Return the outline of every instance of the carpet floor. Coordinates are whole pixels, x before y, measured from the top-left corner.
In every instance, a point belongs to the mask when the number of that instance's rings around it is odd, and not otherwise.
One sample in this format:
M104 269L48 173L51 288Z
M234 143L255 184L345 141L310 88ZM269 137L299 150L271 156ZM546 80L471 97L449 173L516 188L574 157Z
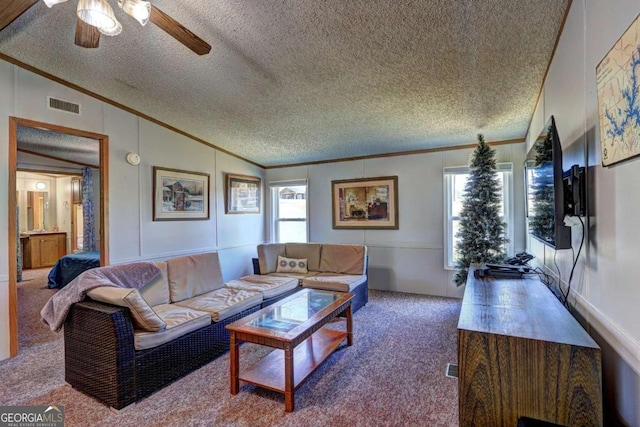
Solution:
M371 290L369 304L354 314L354 346L343 345L299 387L295 394L295 412L284 413L284 395L241 382L240 393L234 396L229 393L229 357L225 354L196 371L164 388L119 414L64 383L64 354L63 335L54 333L39 321L39 310L55 291L46 289L46 277L40 278L32 278L18 285L20 352L16 358L0 361L0 375L4 386L0 389L0 405L63 405L65 410L65 426L305 426L458 426L457 381L444 375L447 362L456 363L456 328L461 305L461 300ZM240 348L241 369L250 366L271 350L257 345L243 344ZM344 322L333 322L330 327L343 328Z

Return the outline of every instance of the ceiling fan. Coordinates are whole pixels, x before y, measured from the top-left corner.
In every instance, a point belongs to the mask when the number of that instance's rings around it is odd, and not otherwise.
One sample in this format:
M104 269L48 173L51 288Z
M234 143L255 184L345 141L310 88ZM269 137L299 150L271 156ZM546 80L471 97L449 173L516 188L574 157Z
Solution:
M77 18L75 38L75 44L87 48L97 48L99 44L100 34L112 36L120 33L122 27L115 17L113 10L107 0L78 0ZM157 26L196 53L202 55L209 53L211 46L178 22L145 0L117 0L118 7L143 25L150 21ZM3 6L4 10L0 12L0 31L5 27L40 0L2 0L9 3ZM68 0L43 0L48 8Z

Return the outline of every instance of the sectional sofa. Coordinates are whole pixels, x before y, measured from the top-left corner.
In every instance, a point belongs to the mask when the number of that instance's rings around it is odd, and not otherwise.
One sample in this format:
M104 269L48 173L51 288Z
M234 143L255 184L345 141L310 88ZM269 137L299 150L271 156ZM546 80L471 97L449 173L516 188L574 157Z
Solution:
M368 302L368 266L367 247L363 245L340 244L302 243L281 243L276 244L262 244L257 246L258 258L253 261L254 273L263 277L294 277L299 279L301 286L336 291L355 293L352 303L352 309L354 313ZM302 268L281 268L285 265L300 260L306 261L306 265Z
M258 252L265 263L264 274L254 274L224 283L217 252L173 258L156 264L160 270L159 276L139 289L105 286L96 287L87 293L87 298L72 305L64 322L65 366L65 380L73 387L117 410L123 409L209 362L229 349L229 334L225 326L278 300L297 292L301 286L310 286L309 278L316 277L317 287L324 289L357 291L352 307L354 311L367 302L366 246L345 245L287 244L283 246L260 245ZM298 264L308 255L309 268L306 273L286 273L271 264L279 254L295 256ZM338 269L333 265L336 256L341 260L351 260ZM354 263L359 252L361 268L349 269L347 265ZM327 249L323 263L321 255L323 247Z

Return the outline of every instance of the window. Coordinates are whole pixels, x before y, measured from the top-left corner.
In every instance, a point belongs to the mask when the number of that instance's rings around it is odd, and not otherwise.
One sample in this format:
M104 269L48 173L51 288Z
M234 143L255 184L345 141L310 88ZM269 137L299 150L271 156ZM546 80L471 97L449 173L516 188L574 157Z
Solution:
M456 247L458 242L456 236L459 228L462 205L465 186L469 175L469 168L465 166L463 167L448 167L444 168L445 234L444 238L445 256L445 269L454 269L457 257ZM513 165L510 163L498 163L496 172L498 179L501 184L502 194L501 216L506 225L505 231L505 235L509 241L506 245L505 251L509 254L513 252L513 238L512 195Z
M294 242L307 242L308 237L307 226L307 180L297 180L295 181L287 181L273 182L269 184L271 189L272 213L273 220L271 234L273 237L272 241L279 243Z

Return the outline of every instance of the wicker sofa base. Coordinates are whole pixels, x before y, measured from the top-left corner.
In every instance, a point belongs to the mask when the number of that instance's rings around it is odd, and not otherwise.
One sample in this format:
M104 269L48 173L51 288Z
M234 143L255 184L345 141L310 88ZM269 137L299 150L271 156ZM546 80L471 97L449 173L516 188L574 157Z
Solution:
M354 288L352 292L355 295L352 301L352 312L354 313L361 308L365 306L368 302L368 279L366 281Z
M162 345L150 349L138 351L134 350L134 333L129 311L125 308L88 300L74 304L66 319L64 329L65 355L65 380L73 387L115 409L122 409L201 367L229 350L229 333L224 326L262 308L258 305L220 322L213 323Z

